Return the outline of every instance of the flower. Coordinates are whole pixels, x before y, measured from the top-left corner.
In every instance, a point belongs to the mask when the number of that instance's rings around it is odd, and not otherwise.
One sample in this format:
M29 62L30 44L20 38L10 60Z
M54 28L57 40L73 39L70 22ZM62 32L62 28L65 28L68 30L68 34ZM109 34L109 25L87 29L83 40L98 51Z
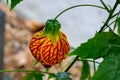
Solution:
M57 20L48 20L46 23L46 25L44 29L42 31L35 33L30 41L30 45L29 46L31 52L34 57L46 67L51 67L51 66L61 62L62 60L66 58L66 54L68 54L70 50L70 46L67 39L66 35L62 32L60 30L61 25L60 24Z

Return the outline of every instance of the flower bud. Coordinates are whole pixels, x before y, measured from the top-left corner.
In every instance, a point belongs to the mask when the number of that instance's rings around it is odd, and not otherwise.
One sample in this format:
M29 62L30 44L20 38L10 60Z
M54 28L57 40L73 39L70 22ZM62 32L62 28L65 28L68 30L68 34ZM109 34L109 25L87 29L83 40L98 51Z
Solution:
M38 32L33 35L32 39L30 40L30 44L29 47L32 54L38 61L41 62L45 67L51 67L53 65L57 64L57 63L60 63L62 60L66 58L66 54L68 54L70 50L70 45L69 45L66 35L63 32L59 31L58 27L56 27L57 25L59 23L57 22L57 24L56 24L56 22L51 23L53 21L49 22L49 24L47 24L47 26L50 26L46 28L45 26L45 29L43 31ZM58 30L55 33L53 33L54 31L52 31L52 30ZM50 32L49 29L51 30ZM51 25L52 27L50 27ZM60 23L59 26L60 26ZM49 28L52 28L52 29ZM56 29L53 28L56 28ZM49 25L49 24L51 24ZM55 24L55 25L54 24ZM47 30L48 29L48 30ZM46 32L47 31L47 32Z

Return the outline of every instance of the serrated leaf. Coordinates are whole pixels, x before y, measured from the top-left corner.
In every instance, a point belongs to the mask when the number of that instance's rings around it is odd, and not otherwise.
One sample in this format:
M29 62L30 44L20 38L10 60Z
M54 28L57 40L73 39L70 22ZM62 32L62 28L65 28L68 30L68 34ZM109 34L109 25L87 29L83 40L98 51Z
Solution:
M84 61L86 60L82 61L83 64L82 69L82 73L80 79L81 80L87 80L85 79L90 78L90 67L88 61Z
M39 72L30 72L32 73L28 73L24 78L24 80L34 80L32 79L37 80L43 80L43 78L41 77L45 76Z
M11 4L10 9L11 10L18 4L22 1L24 0L11 0Z
M120 37L115 34L114 33L110 31L111 32L106 32L98 33L92 38L87 41L87 42L82 44L77 48L69 54L69 56L73 55L77 55L81 57L82 58L89 58L96 59L102 57L103 57L108 54L106 53L108 52L111 45L116 45L114 44L120 45Z
M104 61L99 65L98 70L97 70L92 78L92 80L120 80L120 48L118 47L112 47L110 51L108 53L110 54L108 56L104 57Z
M120 34L120 16L117 20L117 21L118 31L117 29L119 36Z
M55 80L72 80L70 77L71 74L67 72L58 72L57 75L57 79Z

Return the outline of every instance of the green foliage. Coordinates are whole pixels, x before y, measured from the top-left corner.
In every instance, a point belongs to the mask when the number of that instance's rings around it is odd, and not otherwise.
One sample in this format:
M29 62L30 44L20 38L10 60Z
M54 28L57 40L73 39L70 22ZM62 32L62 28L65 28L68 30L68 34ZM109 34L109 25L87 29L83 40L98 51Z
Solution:
M52 78L56 78L56 75L51 73L50 75L49 73L48 80Z
M113 47L109 50L108 54L110 54L108 56L104 57L104 61L100 64L98 69L95 73L92 79L93 80L120 80L120 46L118 47Z
M24 0L11 0L10 9L10 10L14 9L14 7L22 1ZM7 4L9 3L9 0L6 0Z
M10 10L12 10L16 5L22 1L23 0L11 0L11 5Z
M7 4L9 3L9 0L6 0Z
M58 72L57 75L57 80L72 80L70 77L71 74L67 72Z
M98 59L98 58L106 56L108 51L109 51L109 50L111 46L111 45L120 44L120 37L115 34L111 31L110 32L106 32L98 33L92 38L88 40L88 42L82 44L68 55L77 55L81 57L82 58L87 58Z
M31 72L25 76L24 79L25 80L34 80L32 79L37 80L43 80L43 78L41 77L45 76L41 73L39 72Z
M36 60L34 63L34 67L35 66L40 62Z
M81 80L87 80L85 79L90 78L90 67L88 61L83 60L82 63L83 63L81 76L80 79Z
M118 32L119 36L120 34L120 16L117 20Z
M103 9L108 12L109 16L108 17L101 28L98 33L96 33L94 37L90 39L86 42L82 44L78 47L76 49L72 48L71 47L72 52L68 55L70 56L75 55L77 56L70 65L68 65L67 69L64 71L68 71L71 67L78 59L79 57L85 60L81 61L83 62L82 71L81 75L80 80L87 80L85 79L92 80L120 80L120 11L118 12L116 11L117 7L120 3L120 0L116 0L116 1L113 7L112 7L108 4L105 3L104 0L99 0L101 3L103 7L95 5L88 4L78 5L73 6L66 9L59 13L54 19L55 20L57 20L58 17L65 12L73 8L84 6L89 6L96 7L102 9ZM70 77L71 74L67 72L58 72L56 76L54 73L49 73L48 70L48 69L45 70L47 71L42 73L47 74L49 74L48 78L48 80L52 78L56 78L58 80L73 80ZM91 78L90 74L90 70L89 63L87 61L88 58L94 59L94 60L99 58L103 58L104 59L100 64L98 68L94 74L92 78ZM25 76L24 79L25 80L43 80L43 74L37 71L30 71L30 73ZM6 0L7 4L11 1L10 10L12 10L16 5L22 1L23 0ZM13 71L11 70L0 70L0 72L11 72ZM116 28L116 24L117 22L117 27L118 35L115 34L114 31ZM108 32L104 32L105 29L110 29L110 31ZM117 19L110 24L110 21L114 19L112 18ZM112 31L111 25L114 24L114 28ZM21 70L12 70L14 71L22 72L21 71ZM37 60L34 65L35 65L39 62ZM29 70L25 70L28 71L29 73ZM46 30L49 31L49 30L50 29ZM56 27L55 29L57 29ZM95 63L94 61L93 63ZM24 69L23 71L25 71ZM53 31L54 33L54 30Z

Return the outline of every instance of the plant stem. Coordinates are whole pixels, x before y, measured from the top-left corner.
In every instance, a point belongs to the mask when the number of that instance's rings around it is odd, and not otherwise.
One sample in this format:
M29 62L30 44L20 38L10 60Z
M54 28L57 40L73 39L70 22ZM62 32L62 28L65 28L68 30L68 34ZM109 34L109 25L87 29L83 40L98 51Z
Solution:
M94 62L98 64L100 64L100 62L92 61L94 60L82 59L77 59L80 61L85 61Z
M119 14L118 14L116 19L115 22L113 30L114 31L116 27L118 18L119 18L120 12L119 10Z
M107 6L103 1L104 0L100 0L100 1L107 11L110 12L109 8Z
M99 32L100 33L103 31L106 26L106 24L107 26L113 14L117 7L119 3L118 4L118 0L116 0L115 4L112 10L111 10L109 15L106 21L102 27L101 28Z
M61 15L65 12L69 10L77 7L88 6L95 7L106 10L105 8L100 6L88 4L84 4L80 5L76 5L68 8L59 13L54 19L55 20ZM66 68L65 72L67 72L72 66L76 61L77 59L78 61L79 56L76 56L74 60L72 62L68 67L69 68Z
M0 73L5 72L39 72L48 74L52 74L52 73L41 71L31 70L27 70L19 69L17 70L0 70Z
M104 24L101 28L99 32L100 33L104 30L105 26L109 24L108 23L110 20L114 12L118 5L118 0L116 0L116 2L112 10L111 10L108 18ZM54 19L57 19L60 15L69 10L76 7L85 6L90 6L99 8L103 9L107 10L106 9L100 6L93 5L85 4L83 5L78 5L70 7L64 10L55 17ZM78 61L79 56L76 56L74 60L72 62L68 67L69 68L66 68L65 72L67 72L72 66L76 61L77 59ZM94 72L96 70L95 63L94 59L93 61L94 65Z
M36 70L22 70L18 69L20 70L0 70L0 72L34 72Z
M94 72L96 71L96 66L94 58L93 60Z
M8 5L9 1L9 0L6 1Z
M100 6L88 4L83 4L79 5L76 5L68 8L59 13L54 19L56 20L57 18L65 12L69 10L77 7L88 6L95 7L106 10L105 8Z
M76 56L70 65L66 68L65 72L67 72L69 70L79 57L80 56Z
M116 13L111 17L113 18L119 14L120 14L120 11Z

